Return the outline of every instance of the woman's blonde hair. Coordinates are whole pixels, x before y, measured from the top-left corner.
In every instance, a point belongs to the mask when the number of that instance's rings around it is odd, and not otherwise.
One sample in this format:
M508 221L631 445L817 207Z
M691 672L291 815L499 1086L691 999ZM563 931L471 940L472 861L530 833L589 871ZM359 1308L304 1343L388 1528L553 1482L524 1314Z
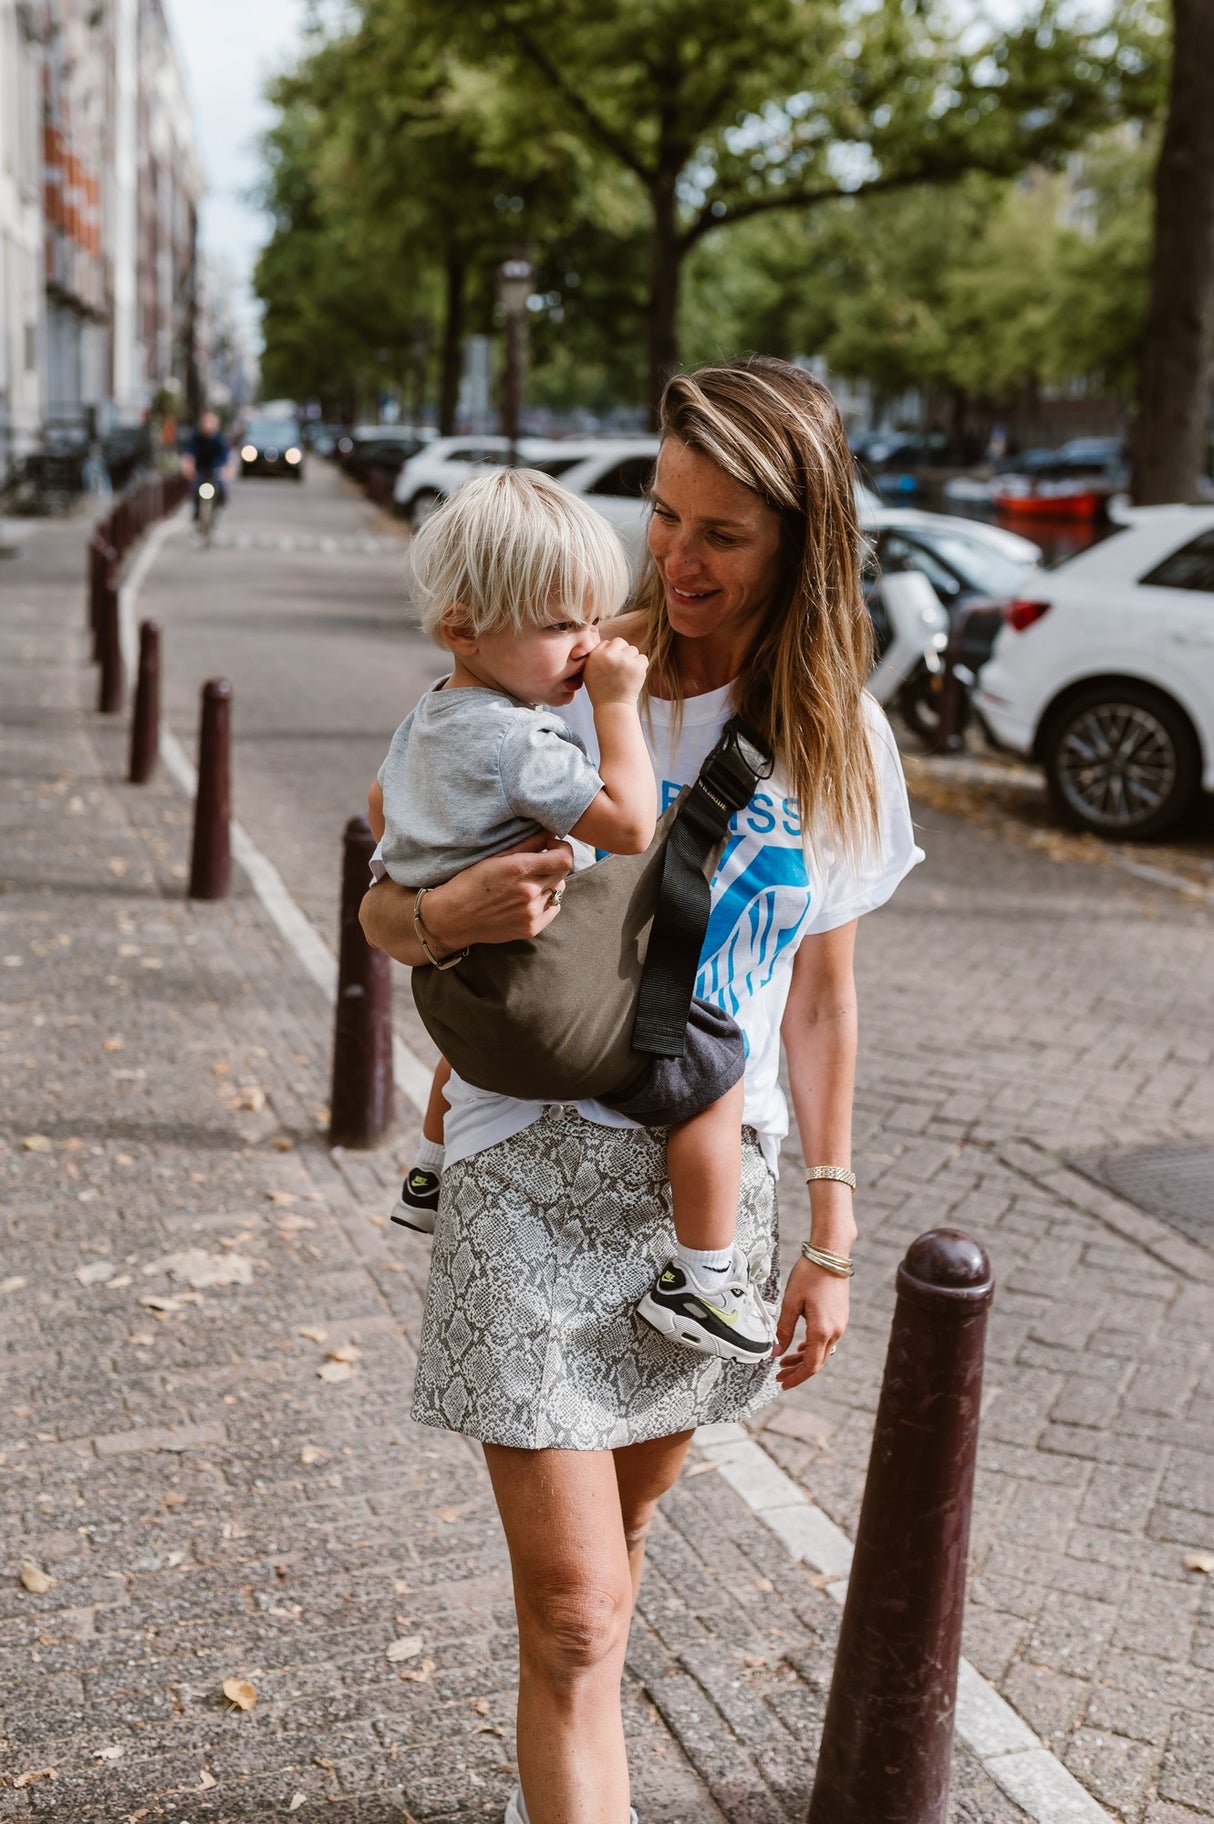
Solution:
M505 629L517 631L545 622L557 606L582 621L598 621L618 614L628 594L629 574L622 542L614 527L578 498L538 471L502 468L468 482L426 520L411 545L411 584L427 634L442 645L442 627L457 625L475 637Z
M825 836L854 857L877 834L878 782L861 696L873 662L873 632L861 589L862 540L856 512L853 463L841 417L827 387L811 375L778 359L753 357L671 378L661 400L659 432L710 458L728 475L759 496L781 523L781 578L767 618L733 686L733 707L766 741L798 802L808 837ZM642 580L636 604L646 615L649 665L646 689L681 706L681 689L662 585L651 561Z

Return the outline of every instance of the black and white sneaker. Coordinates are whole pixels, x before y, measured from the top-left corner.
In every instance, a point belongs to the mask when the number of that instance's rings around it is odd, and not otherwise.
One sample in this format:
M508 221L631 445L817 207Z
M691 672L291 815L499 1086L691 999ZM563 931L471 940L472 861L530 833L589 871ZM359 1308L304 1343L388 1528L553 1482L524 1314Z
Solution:
M773 1317L749 1277L748 1262L736 1248L728 1275L721 1275L722 1285L706 1286L671 1259L637 1306L638 1314L652 1327L686 1348L724 1359L760 1362L770 1357L774 1344L775 1329Z
M416 1167L410 1169L403 1183L400 1197L391 1214L391 1221L423 1233L433 1233L441 1186L441 1174L428 1169Z

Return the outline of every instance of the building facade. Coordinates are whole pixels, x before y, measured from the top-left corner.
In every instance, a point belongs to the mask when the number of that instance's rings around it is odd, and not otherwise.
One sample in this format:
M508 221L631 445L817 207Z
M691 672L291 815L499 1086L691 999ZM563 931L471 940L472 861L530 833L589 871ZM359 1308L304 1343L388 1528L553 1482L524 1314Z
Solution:
M202 183L185 92L160 0L0 0L0 477L26 454L132 435L163 392L196 406L197 215Z

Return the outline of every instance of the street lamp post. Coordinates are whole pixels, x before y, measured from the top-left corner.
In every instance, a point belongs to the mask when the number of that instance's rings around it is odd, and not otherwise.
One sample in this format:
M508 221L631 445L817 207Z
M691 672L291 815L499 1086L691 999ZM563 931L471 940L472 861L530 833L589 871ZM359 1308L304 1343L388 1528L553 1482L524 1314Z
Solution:
M511 466L517 466L523 386L524 338L527 304L533 287L534 271L526 257L514 257L503 262L497 269L497 295L506 323L506 354L502 396L502 433L509 441Z

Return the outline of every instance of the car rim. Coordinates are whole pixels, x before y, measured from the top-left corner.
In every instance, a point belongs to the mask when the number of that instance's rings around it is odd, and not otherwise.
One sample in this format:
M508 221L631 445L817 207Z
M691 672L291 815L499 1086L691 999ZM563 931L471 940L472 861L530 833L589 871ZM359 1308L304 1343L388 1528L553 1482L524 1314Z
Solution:
M1132 827L1145 821L1163 806L1175 786L1177 771L1175 746L1165 725L1148 710L1133 704L1105 703L1084 712L1064 732L1059 751L1059 779L1064 796L1084 820L1110 829Z

